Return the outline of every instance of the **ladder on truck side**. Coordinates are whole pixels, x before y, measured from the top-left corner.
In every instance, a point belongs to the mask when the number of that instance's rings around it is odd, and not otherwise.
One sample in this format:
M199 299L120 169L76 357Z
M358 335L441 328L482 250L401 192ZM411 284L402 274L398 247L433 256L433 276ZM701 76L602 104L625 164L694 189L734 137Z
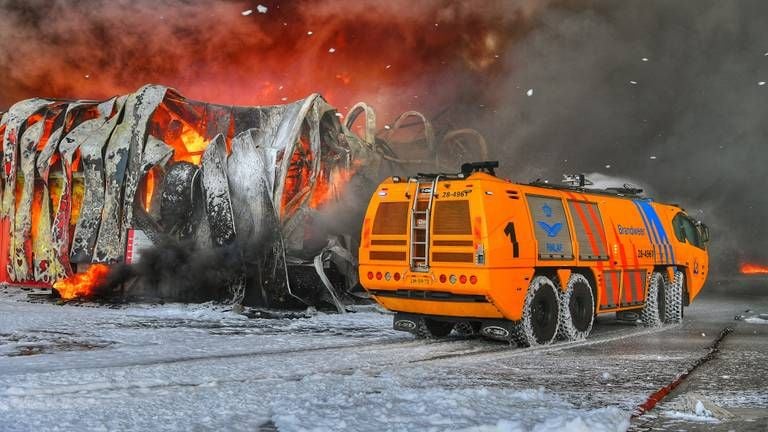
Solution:
M433 178L426 180L422 178L410 179L416 186L416 191L413 195L413 201L411 206L410 233L409 239L410 243L410 265L411 271L418 272L427 272L429 267L430 223L432 206L438 183L440 176L438 175Z

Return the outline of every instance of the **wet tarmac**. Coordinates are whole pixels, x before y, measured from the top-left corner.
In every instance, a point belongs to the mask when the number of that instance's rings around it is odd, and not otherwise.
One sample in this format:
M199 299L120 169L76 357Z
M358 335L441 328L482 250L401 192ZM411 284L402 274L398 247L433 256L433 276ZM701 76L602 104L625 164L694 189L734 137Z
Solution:
M756 317L768 312L768 277L743 277L735 279L710 282L702 294L686 312L684 323L678 328L648 339L647 343L662 352L674 352L681 349L694 352L702 348L725 327L731 327L735 330L724 339L716 356L696 370L648 414L633 420L631 430L639 431L656 430L695 431L768 431L768 321L763 322ZM702 402L697 416L695 407L698 402Z

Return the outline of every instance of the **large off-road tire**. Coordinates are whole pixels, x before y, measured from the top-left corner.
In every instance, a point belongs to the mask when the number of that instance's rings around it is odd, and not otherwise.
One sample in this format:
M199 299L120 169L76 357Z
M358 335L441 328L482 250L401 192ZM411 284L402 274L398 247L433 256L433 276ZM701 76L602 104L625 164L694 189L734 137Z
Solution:
M454 330L458 336L465 337L469 337L474 336L479 334L480 330L480 323L467 321L463 321L455 324Z
M566 290L560 293L559 298L560 303L559 308L559 321L558 338L568 341L574 341L586 339L590 333L593 325L595 312L595 303L592 288L586 277L578 273L572 273L567 283Z
M664 274L664 308L663 319L665 323L678 323L682 322L683 314L683 301L684 273L678 270L674 270L674 276L670 281L668 274Z
M559 326L559 306L558 291L554 283L548 278L544 276L536 276L530 283L524 304L522 320L514 325L511 337L518 344L525 347L529 346L544 345L552 343L557 335Z
M650 276L649 286L647 292L645 305L640 312L640 323L646 327L660 327L663 323L663 316L665 308L664 295L664 276L659 272L653 272Z
M430 318L425 318L423 317L418 320L414 334L419 338L443 338L448 336L453 329L455 323L435 320Z

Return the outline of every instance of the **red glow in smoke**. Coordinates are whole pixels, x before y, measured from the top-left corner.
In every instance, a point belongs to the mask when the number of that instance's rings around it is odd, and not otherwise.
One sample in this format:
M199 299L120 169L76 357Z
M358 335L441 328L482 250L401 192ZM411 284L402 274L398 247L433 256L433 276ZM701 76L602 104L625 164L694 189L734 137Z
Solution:
M478 2L470 4L456 1L302 1L283 3L263 1L267 13L260 13L251 1L234 1L118 0L106 2L49 2L45 0L33 0L0 5L0 52L13 53L0 62L0 112L17 100L36 96L66 98L102 98L134 91L147 82L171 86L190 98L223 104L260 105L287 103L317 91L342 111L361 99L371 103L387 122L395 114L410 109L428 110L465 96L474 84L500 74L500 66L510 41L524 33L538 2Z

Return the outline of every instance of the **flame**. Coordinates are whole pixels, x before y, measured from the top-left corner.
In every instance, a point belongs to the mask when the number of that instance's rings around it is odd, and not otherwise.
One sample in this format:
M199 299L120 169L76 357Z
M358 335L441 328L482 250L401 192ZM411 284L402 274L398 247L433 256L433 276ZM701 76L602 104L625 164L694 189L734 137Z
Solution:
M146 173L145 178L145 196L144 207L147 212L149 212L151 208L151 203L154 192L155 186L155 174L153 170L151 170Z
M291 156L290 165L286 174L281 204L281 214L285 212L298 194L306 189L309 185L312 162L312 154L310 151L309 137L304 133L302 133L297 144L296 148Z
M77 273L68 278L62 279L54 283L53 287L58 291L62 299L72 299L78 297L87 297L92 296L95 292L95 288L106 278L109 273L109 266L105 264L91 264L86 272L81 273Z
M310 207L316 209L333 200L337 199L344 190L344 188L354 174L354 171L350 169L335 169L328 175L321 175L315 185L310 202Z
M184 146L187 153L188 154L182 159L198 165L200 164L201 157L208 143L206 139L198 133L198 131L192 128L186 128L182 133L180 138Z
M760 265L752 263L743 263L740 267L740 272L743 274L747 274L751 275L758 274L768 274L768 266Z

